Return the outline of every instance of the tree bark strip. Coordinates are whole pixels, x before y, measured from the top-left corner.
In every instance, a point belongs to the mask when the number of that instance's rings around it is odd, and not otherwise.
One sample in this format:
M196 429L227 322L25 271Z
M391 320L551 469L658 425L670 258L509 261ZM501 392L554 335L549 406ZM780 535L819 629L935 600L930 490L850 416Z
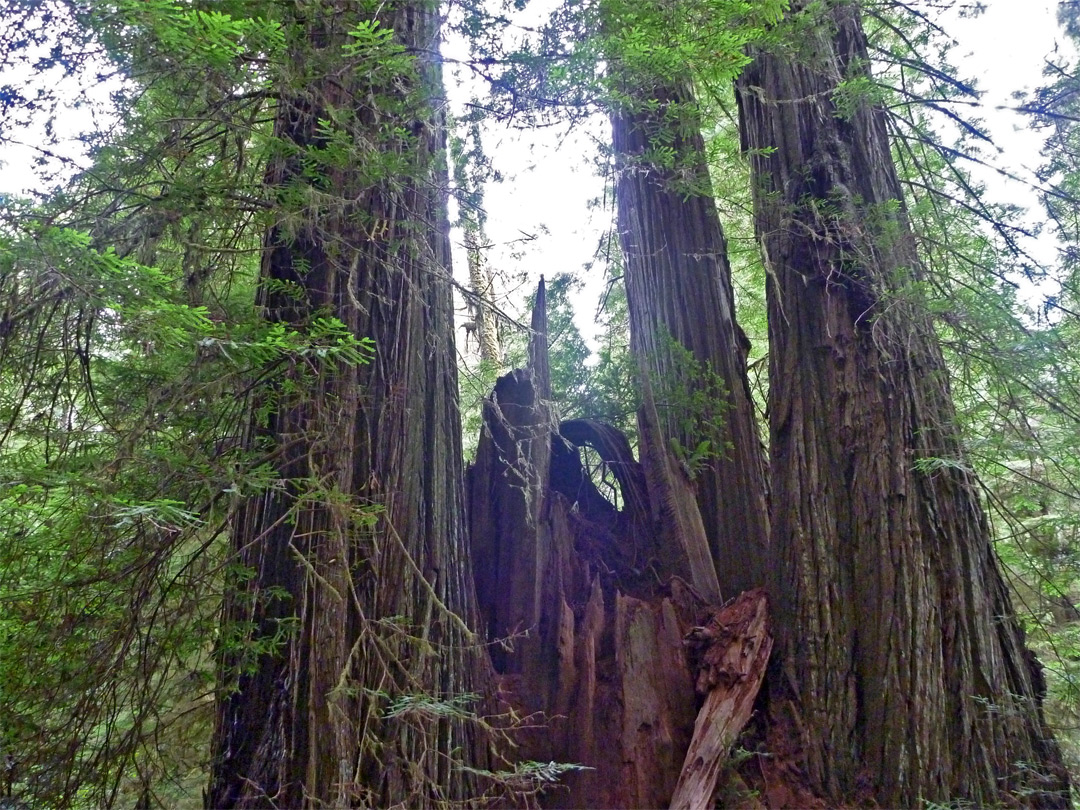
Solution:
M718 604L723 601L716 562L710 551L709 539L705 527L705 518L685 466L669 448L647 371L642 381L643 401L638 411L639 430L642 465L647 483L654 523L660 538L656 554L666 572L687 578L707 602ZM724 580L730 584L733 567L729 559L723 570L728 573ZM755 555L750 553L747 562L753 561Z
M1026 649L998 568L975 480L959 443L947 374L931 323L909 291L921 272L888 144L882 111L856 98L850 114L835 105L841 82L867 76L868 55L856 4L843 2L827 5L786 52L759 52L738 82L743 142L752 159L757 232L768 264L772 538L781 580L775 594L782 657L801 712L808 772L816 791L834 803L876 802L883 806L915 806L925 801L1065 807L1069 801L1067 778L1041 711L1043 686L1039 667ZM790 16L811 15L816 7L798 3Z

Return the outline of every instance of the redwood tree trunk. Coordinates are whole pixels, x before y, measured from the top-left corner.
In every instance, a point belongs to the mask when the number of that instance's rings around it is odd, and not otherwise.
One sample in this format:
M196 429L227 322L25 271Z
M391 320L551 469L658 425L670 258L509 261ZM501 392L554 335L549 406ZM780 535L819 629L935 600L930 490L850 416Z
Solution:
M748 341L736 322L726 243L711 190L700 127L689 89L669 85L633 90L637 98L657 100L642 109L623 107L612 114L613 143L618 163L617 201L619 234L626 265L625 280L630 317L631 345L644 379L645 401L642 414L642 461L654 481L671 466L677 489L679 472L693 480L693 489L724 599L764 583L768 541L763 455L746 374ZM646 152L658 139L674 148L675 166L663 168L649 161ZM689 457L704 439L711 443L703 461L688 470ZM682 449L679 465L670 465L674 439Z
M262 402L267 420L256 421L252 440L276 449L275 476L280 482L244 503L232 537L237 557L251 575L232 578L221 651L226 690L219 705L208 807L424 806L479 797L460 764L477 764L477 727L432 703L458 700L485 691L486 655L462 622L475 614L465 550L463 489L450 283L442 120L427 106L440 90L437 12L424 1L384 5L379 21L415 59L406 66L383 45L346 55L347 32L369 19L351 0L313 0L297 4L285 29L289 48L274 132L282 147L268 172L268 196L277 196L281 219L265 238L263 302L267 318L305 331L323 317L334 316L355 336L373 338L376 350L369 365L337 365L300 355L283 383ZM344 141L353 150L344 161L333 157Z
M768 268L772 540L780 576L776 603L781 655L799 697L807 770L817 792L836 803L877 801L881 806L917 806L924 801L1069 806L1068 786L1057 749L1041 714L1041 670L1025 647L996 560L974 477L960 447L946 371L930 321L904 291L921 272L880 111L861 101L842 115L832 101L841 80L866 76L868 59L858 11L852 3L837 3L804 37L799 56L760 52L738 82L744 147L752 152L756 223Z

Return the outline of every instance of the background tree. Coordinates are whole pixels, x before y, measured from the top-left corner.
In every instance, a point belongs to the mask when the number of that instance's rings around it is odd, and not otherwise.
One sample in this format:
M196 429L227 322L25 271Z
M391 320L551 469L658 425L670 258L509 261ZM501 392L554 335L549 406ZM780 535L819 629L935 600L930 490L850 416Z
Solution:
M503 361L497 318L495 280L486 256L490 246L485 231L486 212L484 208L483 185L492 175L489 161L483 152L480 129L477 121L470 121L463 135L452 138L450 151L453 168L453 177L459 213L456 225L462 230L468 268L470 297L468 303L472 319L465 324L466 335L475 338L479 352L482 377L488 378L488 388L494 380L494 373L501 368ZM484 367L490 368L490 373L483 374Z
M1016 541L1015 567L1025 574L1031 611L1041 622L1034 629L1049 669L1050 696L1054 718L1074 775L1080 767L1080 745L1075 734L1080 681L1075 652L1080 637L1077 606L1080 601L1080 461L1077 450L1080 445L1080 357L1076 356L1080 335L1080 159L1080 69L1076 48L1080 43L1080 4L1060 1L1057 16L1073 52L1063 48L1046 61L1046 83L1029 102L1030 110L1048 135L1040 177L1045 184L1042 198L1049 217L1049 232L1058 238L1060 272L1053 276L1059 287L1046 300L1045 318L1049 327L1025 332L1021 359L1000 402L1007 405L1008 430L991 435L1009 435L1018 446L997 464L1007 485L1000 488L1004 525Z

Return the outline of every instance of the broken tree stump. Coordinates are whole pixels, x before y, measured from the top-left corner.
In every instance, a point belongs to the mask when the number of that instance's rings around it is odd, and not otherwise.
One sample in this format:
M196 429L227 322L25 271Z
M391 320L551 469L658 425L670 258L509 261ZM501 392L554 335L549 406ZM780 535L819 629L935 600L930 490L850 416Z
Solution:
M529 367L500 377L485 404L482 432L467 484L471 555L479 607L502 694L516 715L530 720L515 736L521 760L581 765L537 798L543 808L654 808L668 805L683 777L689 795L712 794L726 749L749 715L756 662L771 644L756 621L741 625L741 606L758 604L750 596L721 609L717 580L691 485L667 456L659 479L634 457L629 441L614 427L589 418L558 422L551 401L542 285L534 314ZM592 447L620 486L617 503L603 497L581 460L582 447ZM728 719L715 734L702 732L689 761L686 753L693 739L700 693L721 706L698 718L709 729L731 703ZM702 763L687 771L684 761Z

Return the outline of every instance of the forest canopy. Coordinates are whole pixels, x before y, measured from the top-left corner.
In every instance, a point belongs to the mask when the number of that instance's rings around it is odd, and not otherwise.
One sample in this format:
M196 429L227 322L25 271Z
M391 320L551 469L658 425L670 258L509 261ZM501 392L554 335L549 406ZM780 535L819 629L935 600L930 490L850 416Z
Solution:
M844 0L568 0L552 4L347 0L4 0L0 58L0 155L33 164L38 185L0 200L0 808L593 806L1069 806L1080 765L1080 128L1080 5L1058 2L1060 49L1045 55L1042 84L1011 107L1045 142L1040 155L1000 153L952 42L965 18L939 3ZM520 172L495 142L510 130L593 142L602 228L587 267L552 266L539 280L513 264L532 236L501 245L489 199ZM1004 206L980 178L993 167L1038 207ZM594 334L582 334L583 311L597 312Z

